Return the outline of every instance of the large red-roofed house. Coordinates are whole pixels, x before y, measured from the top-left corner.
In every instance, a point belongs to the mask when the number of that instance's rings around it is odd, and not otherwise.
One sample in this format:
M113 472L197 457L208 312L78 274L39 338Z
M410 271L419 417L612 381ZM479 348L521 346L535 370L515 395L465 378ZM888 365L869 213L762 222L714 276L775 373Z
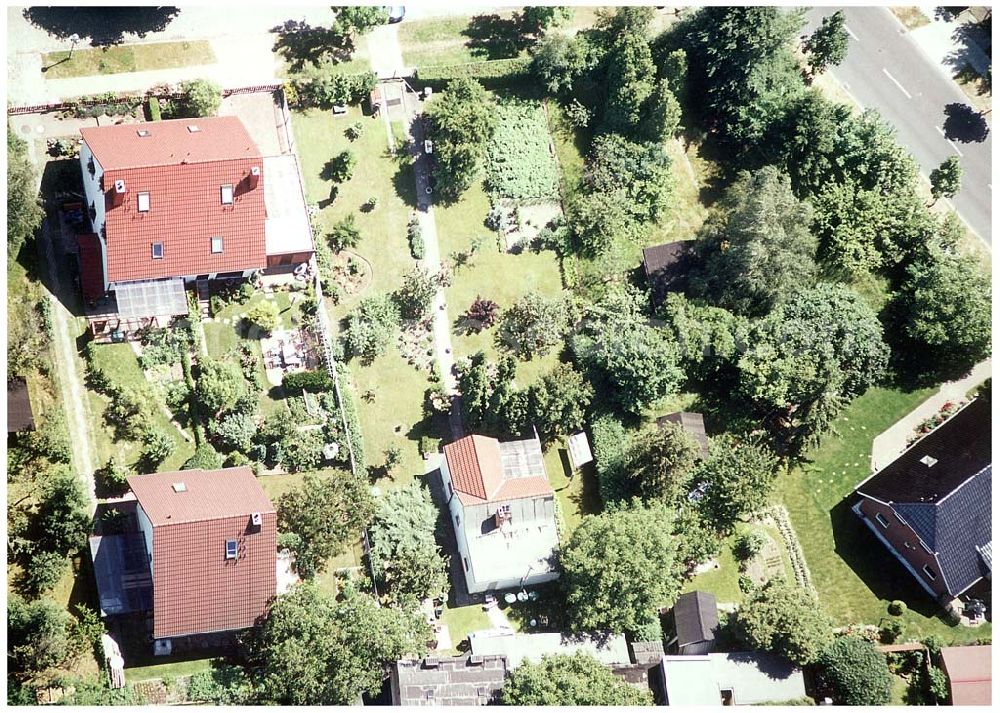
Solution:
M238 467L214 471L190 470L133 476L127 481L138 502L138 522L149 557L152 578L153 638L157 640L239 630L253 626L276 594L276 510L248 467Z
M558 577L553 556L558 546L558 536L555 517L554 492L546 476L539 439L504 442L480 435L470 435L445 446L441 466L441 474L468 591L473 593L531 585L554 580Z
M237 278L273 266L297 264L308 260L314 250L295 155L264 157L238 117L226 116L83 128L80 158L88 210L94 233L80 240L81 281L88 301L114 291L119 313L125 317L144 317L160 308L162 314L186 313L186 299L182 300L184 285L198 279Z

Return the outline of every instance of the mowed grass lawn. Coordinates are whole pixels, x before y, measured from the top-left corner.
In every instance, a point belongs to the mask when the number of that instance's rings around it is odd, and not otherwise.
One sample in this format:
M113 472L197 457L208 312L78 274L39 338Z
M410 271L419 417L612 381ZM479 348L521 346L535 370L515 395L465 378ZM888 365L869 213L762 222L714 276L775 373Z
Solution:
M331 306L331 318L336 327L365 296L377 293L391 293L401 285L403 276L417 265L410 252L405 230L416 202L413 172L408 160L389 156L385 127L382 121L365 117L357 107L352 107L347 118L334 119L329 113L317 111L297 112L293 115L293 125L304 172L308 199L320 205L319 224L326 232L352 212L362 237L355 251L371 265L372 283L362 294L343 296L339 304ZM350 365L369 465L380 466L385 462L384 452L393 445L401 449L402 461L387 478L379 482L379 487L396 487L408 483L414 475L423 474L423 464L418 447L419 437L427 430L421 426L424 393L430 387L429 372L421 372L408 364L395 346L366 366L354 358ZM337 186L323 177L324 165L343 150L351 150L358 159L353 175L346 183ZM345 135L344 131L358 120L362 123L362 135L353 143ZM377 198L377 207L372 212L363 212L360 207L371 197ZM374 398L361 398L370 391Z
M126 387L139 388L146 380L134 351L129 344L108 344L96 346L96 362L119 383ZM116 439L113 429L100 416L92 425L96 445L95 466L103 466L112 455L121 462L131 465L140 457L143 448L142 444ZM174 442L174 450L158 468L158 472L177 470L194 454L194 443L183 438L164 411L164 403L157 402L153 411L154 429L164 434ZM89 404L91 413L97 415L103 414L109 399L88 389Z
M49 79L80 77L172 68L215 63L216 58L209 42L202 40L109 46L97 48L73 50L71 59L69 50L43 54L42 65L48 67L44 76Z
M806 462L779 478L778 491L789 512L793 526L801 544L815 586L826 610L842 625L861 623L876 624L886 615L888 603L896 598L905 601L910 609L903 618L906 627L903 638L922 638L933 633L940 634L947 641L966 642L990 635L990 627L969 628L949 626L940 616L941 610L879 542L849 508L853 489L870 474L872 440L933 393L932 389L907 392L886 388L872 388L852 403L836 421L835 432L827 435L816 449L806 453Z
M450 262L453 253L467 251L475 236L483 236L482 247L469 264L455 270L452 286L446 292L449 319L453 325L453 349L457 360L483 350L491 359L496 359L499 352L495 341L496 327L467 335L456 328L462 316L478 296L495 301L502 311L530 292L536 292L547 297L555 297L563 293L557 255L551 251L533 252L526 250L520 254L501 252L496 234L483 225L491 204L478 181L463 196L460 202L446 207L436 206L434 210L442 260ZM526 387L554 366L558 360L557 348L547 354L518 364L517 379L519 386Z

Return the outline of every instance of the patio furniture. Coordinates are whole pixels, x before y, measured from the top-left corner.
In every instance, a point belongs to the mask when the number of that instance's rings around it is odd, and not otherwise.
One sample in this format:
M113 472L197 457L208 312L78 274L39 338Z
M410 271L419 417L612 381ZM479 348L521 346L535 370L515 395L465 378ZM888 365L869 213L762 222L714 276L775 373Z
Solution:
M517 601L524 602L528 601L529 598L527 593L523 590L516 595Z
M513 593L508 593L504 595L505 603L512 604L517 601L517 596Z

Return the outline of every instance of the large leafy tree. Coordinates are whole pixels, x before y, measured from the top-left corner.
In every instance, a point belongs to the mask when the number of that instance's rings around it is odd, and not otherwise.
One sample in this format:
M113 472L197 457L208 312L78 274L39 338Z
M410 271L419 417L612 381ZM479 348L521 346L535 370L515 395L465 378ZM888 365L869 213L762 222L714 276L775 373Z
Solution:
M747 599L737 612L736 629L739 636L751 647L779 654L800 665L807 665L816 662L824 648L833 640L833 622L810 591L778 580L771 580Z
M528 394L515 388L514 381L516 362L511 355L501 355L497 362L489 362L484 352L478 352L468 359L457 364L458 387L462 397L463 414L470 429L499 436L516 435L524 428L527 418Z
M744 172L730 188L702 230L699 247L705 262L702 274L694 282L694 288L725 308L751 316L766 314L777 304L815 280L816 241L809 229L812 215L809 204L798 200L792 192L788 178L771 165L753 173Z
M68 612L51 599L43 598L28 602L12 591L7 598L8 664L10 673L29 674L62 664L73 654L74 646L71 635L71 618Z
M52 471L39 494L39 503L32 519L32 538L37 551L53 552L62 555L67 555L85 547L91 523L90 510L80 480L67 468L61 467Z
M395 294L395 298L402 316L409 319L419 319L427 315L430 310L439 285L437 277L420 267L416 267L404 275L402 284Z
M209 412L217 416L223 412L232 410L247 391L247 384L240 366L235 362L202 358L199 363L199 372L197 393L201 402Z
M549 298L535 292L530 292L509 307L501 314L497 335L497 342L522 358L526 359L547 354L553 348L559 345L569 329L572 317L569 304L562 298Z
M578 82L594 70L603 56L601 48L584 32L571 38L561 34L553 33L548 35L539 43L532 56L532 71L541 81L546 90L551 94L564 97L571 95Z
M624 410L637 413L657 399L674 392L685 376L679 364L678 348L667 331L652 325L643 313L645 296L635 289L615 287L597 303L590 305L581 329L572 339L572 348L580 364L591 373L592 380L603 386L608 396L618 402Z
M750 349L739 359L740 387L745 396L769 409L801 405L815 399L823 392L836 392L846 396L857 396L881 378L888 363L889 350L882 337L882 325L872 307L848 286L822 283L815 287L798 293L753 326L750 337Z
M13 131L7 131L7 188L8 194L7 207L8 260L14 259L24 242L31 237L41 224L44 214L39 201L37 188L35 171L28 158L28 144Z
M837 171L836 145L843 126L848 122L851 115L851 108L845 104L830 102L819 89L810 89L792 103L785 118L780 147L782 163L790 177L793 189L800 198L815 194L828 184Z
M359 34L364 34L378 26L389 22L389 13L387 7L377 6L334 6L335 18L333 28L334 32L350 35Z
M293 533L298 539L295 549L296 569L302 577L309 578L323 570L328 560L344 551L347 546L359 537L361 529L369 524L374 512L374 504L368 485L363 479L347 473L324 476L314 473L306 473L301 487L283 494L278 503L278 531L284 533Z
M708 457L698 468L694 479L708 484L703 497L699 502L700 511L720 532L730 532L737 520L759 511L768 503L778 471L778 458L767 446L760 443L739 439L729 434L724 434L711 439Z
M574 11L572 7L558 6L525 6L521 12L521 19L525 30L537 35L543 34L551 28L557 27L572 18Z
M545 440L551 440L558 434L568 434L582 428L587 410L594 395L593 388L572 365L561 362L531 386L529 393L529 411L532 422L538 429Z
M631 442L626 458L624 470L628 483L627 490L647 500L660 501L672 506L679 505L687 493L687 488L694 470L699 451L697 442L678 424L666 421L663 426L644 431Z
M608 630L615 632L637 632L654 617L658 607L673 601L679 591L680 579L676 565L677 544L671 530L673 511L663 504L643 504L635 501L627 506L614 506L602 514L585 517L561 552L562 582L566 592L567 615L570 626L576 631Z
M643 117L643 108L654 92L656 71L648 42L642 34L634 32L622 32L612 46L607 76L608 94L604 118L605 130L631 135L637 130Z
M882 706L890 704L892 688L892 677L888 669L885 655L879 651L872 642L853 636L839 637L824 649L818 661L824 679L834 689L837 704L855 706Z
M823 17L821 23L806 40L803 45L804 50L809 54L809 62L813 73L822 73L827 67L840 64L847 56L849 41L849 36L845 27L845 17L843 12L839 10L830 15Z
M943 197L951 198L961 189L962 169L958 156L953 155L944 160L941 165L931 171L930 175L931 191L935 201Z
M658 222L666 213L670 203L673 185L670 160L662 146L657 143L637 143L615 134L598 136L593 142L591 158L588 162L584 178L586 186L592 191L614 195L624 202L625 207L637 222Z
M388 294L374 294L363 299L356 310L349 316L345 340L345 344L349 353L362 359L364 363L369 363L376 357L384 353L392 343L399 328L401 316L399 306Z
M735 362L737 354L748 342L749 320L718 307L697 303L678 293L669 293L658 311L678 346L682 365L689 375L696 374L703 380L714 377Z
M545 655L539 663L526 662L514 670L504 685L501 695L502 704L517 706L627 706L652 705L651 691L637 689L613 673L609 668L586 652L572 654Z
M607 192L590 190L576 194L569 205L567 219L572 228L579 252L587 257L600 258L602 262L611 262L614 269L627 267L621 255L645 233L644 228L637 220L624 190Z
M907 279L898 298L904 321L903 329L917 360L950 369L961 370L967 369L991 353L991 286L989 277L974 257L961 256L932 247L923 258L913 263L907 270Z
M363 692L376 694L382 686L386 665L405 656L423 656L426 652L426 643L431 633L422 616L392 607L381 607L372 596L359 593L348 582L342 589L342 599L336 600L310 583L295 585L292 591L276 600L264 619L253 631L250 641L250 659L257 672L261 702L284 705L352 705Z
M426 488L415 482L402 489L387 492L379 497L374 517L370 529L370 557L375 574L380 595L389 603L397 606L403 603L414 604L426 598L439 597L448 591L447 560L436 543L434 535L439 513Z
M789 100L802 90L802 83L790 51L791 42L802 22L802 13L786 11L778 7L713 7L702 7L690 26L686 44L694 93L701 96L710 125L717 126L724 137L741 148L759 143L787 110Z
M430 136L434 141L435 177L437 181L436 192L446 200L455 200L471 185L477 174L486 151L486 145L494 133L496 121L494 102L482 86L475 79L458 79L450 82L441 96L431 103L426 110Z

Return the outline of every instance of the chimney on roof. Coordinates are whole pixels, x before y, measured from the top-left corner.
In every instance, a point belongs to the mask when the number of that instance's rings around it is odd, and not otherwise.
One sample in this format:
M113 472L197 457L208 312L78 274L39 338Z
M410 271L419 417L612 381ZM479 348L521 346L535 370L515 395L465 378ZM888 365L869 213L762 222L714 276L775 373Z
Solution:
M115 207L122 205L124 201L126 193L125 181L120 179L115 181L114 186L114 190L112 196L112 202Z
M938 461L938 460L929 455L926 455L920 459L920 462L929 468L935 465Z
M259 166L253 166L248 177L248 182L250 190L256 189L260 178L261 172Z

